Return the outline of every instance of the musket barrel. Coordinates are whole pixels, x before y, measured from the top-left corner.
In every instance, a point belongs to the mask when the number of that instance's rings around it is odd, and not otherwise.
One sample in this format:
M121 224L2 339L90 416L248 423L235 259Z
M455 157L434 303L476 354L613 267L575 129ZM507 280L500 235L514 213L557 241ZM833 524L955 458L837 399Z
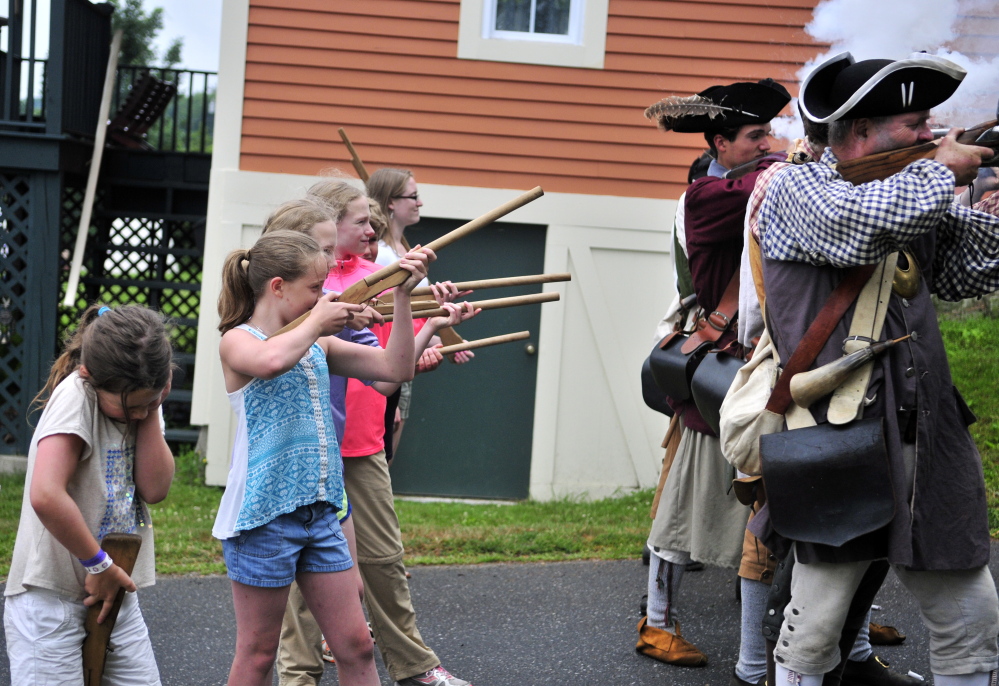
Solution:
M531 336L529 330L520 332L508 334L471 341L444 347L438 349L441 354L446 355L462 351L469 350L521 340L527 339Z
M539 186L532 189L477 218L432 241L423 247L436 251L454 242L542 196L544 193L542 188ZM398 272L400 268L398 261L364 278L364 282L370 286Z
M542 293L472 302L468 303L475 309L488 310L525 305L559 301L561 295L557 292L546 292ZM449 312L442 308L417 311L413 313L414 318L428 318L438 316L446 316ZM384 318L386 322L393 321L393 314L387 314Z

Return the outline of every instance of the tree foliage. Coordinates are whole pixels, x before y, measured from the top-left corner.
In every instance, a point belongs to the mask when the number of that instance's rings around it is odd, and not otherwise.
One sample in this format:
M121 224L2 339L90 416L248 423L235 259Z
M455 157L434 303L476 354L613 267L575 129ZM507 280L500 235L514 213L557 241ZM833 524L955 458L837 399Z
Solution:
M112 30L122 29L123 33L119 63L126 65L153 65L159 60L153 42L163 27L162 7L157 7L147 12L143 6L143 0L110 0L117 7L112 17ZM162 55L162 64L169 67L180 63L183 43L182 39L176 38Z

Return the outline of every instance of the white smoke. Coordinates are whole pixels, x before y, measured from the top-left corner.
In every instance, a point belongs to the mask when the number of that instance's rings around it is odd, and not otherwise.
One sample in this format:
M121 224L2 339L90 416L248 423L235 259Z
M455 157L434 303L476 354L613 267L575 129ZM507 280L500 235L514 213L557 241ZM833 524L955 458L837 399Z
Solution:
M848 50L857 61L874 58L903 59L915 52L924 51L947 58L967 70L968 75L950 100L934 110L934 121L941 125L969 127L994 117L999 91L999 40L979 30L979 26L996 25L999 14L994 0L824 0L813 11L813 19L804 29L818 42L830 44L830 48L804 65L798 73L799 84L814 67L834 55ZM793 101L793 117L782 117L772 123L776 136L788 139L802 136L803 128Z

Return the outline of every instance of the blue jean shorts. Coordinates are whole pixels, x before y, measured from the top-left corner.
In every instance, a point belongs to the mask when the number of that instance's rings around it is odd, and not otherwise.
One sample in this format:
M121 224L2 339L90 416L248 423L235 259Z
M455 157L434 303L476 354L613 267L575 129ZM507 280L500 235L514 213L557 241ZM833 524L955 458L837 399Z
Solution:
M265 524L222 541L223 552L229 578L240 583L257 587L280 587L290 585L298 573L305 572L319 573L343 571L353 566L348 546L338 520L338 510L330 503L316 502L309 505L304 505Z

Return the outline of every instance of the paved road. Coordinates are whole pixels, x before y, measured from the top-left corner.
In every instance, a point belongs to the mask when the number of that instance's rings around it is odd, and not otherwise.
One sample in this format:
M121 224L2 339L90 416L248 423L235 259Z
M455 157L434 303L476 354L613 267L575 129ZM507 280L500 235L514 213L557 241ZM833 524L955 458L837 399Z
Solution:
M738 651L739 606L734 595L735 572L713 569L685 575L681 616L683 633L710 656L709 666L698 669L670 667L634 653L639 600L644 591L648 569L636 560L626 561L412 568L412 588L421 632L451 671L479 686L601 686L606 685L727 686ZM139 592L165 686L213 686L224 683L231 660L235 632L228 580L222 577L162 578L155 587ZM891 573L877 601L883 607L874 620L899 627L909 638L903 646L878 649L878 653L903 670L912 669L928 677L927 639L915 606ZM8 664L0 658L0 684L9 683ZM334 668L327 669L323 684L337 684ZM392 684L379 662L382 684ZM999 567L993 546L993 576Z

